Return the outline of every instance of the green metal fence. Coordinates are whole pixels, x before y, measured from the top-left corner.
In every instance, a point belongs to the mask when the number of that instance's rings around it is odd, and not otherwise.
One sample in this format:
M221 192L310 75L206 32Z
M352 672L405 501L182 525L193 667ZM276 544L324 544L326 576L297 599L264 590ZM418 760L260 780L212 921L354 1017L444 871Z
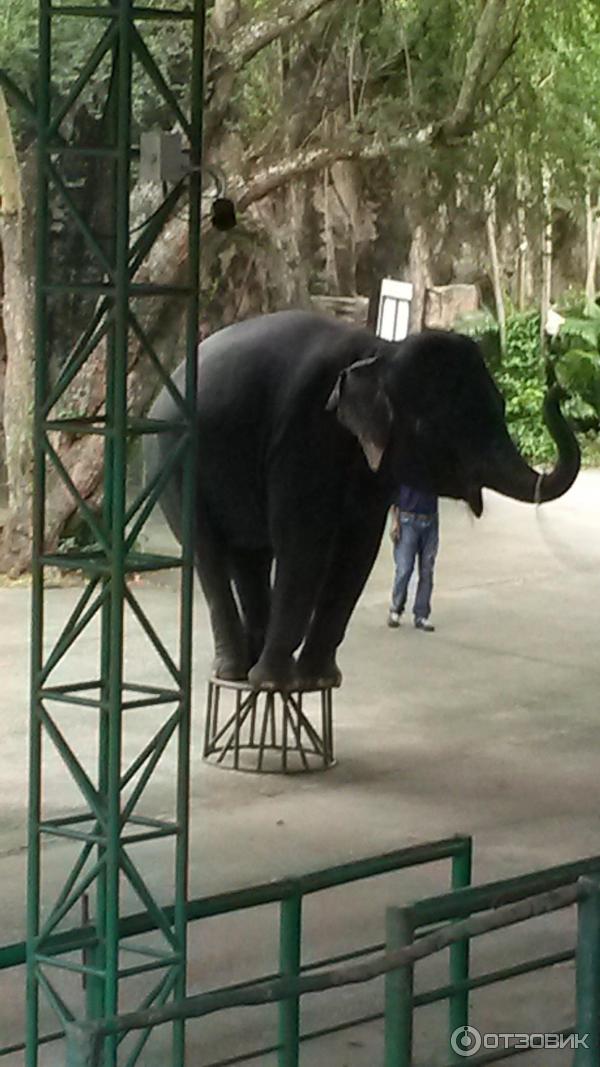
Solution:
M313 894L388 874L449 860L451 864L450 883L455 891L471 883L472 843L469 837L457 836L406 848L309 873L295 878L280 880L190 901L186 909L187 922L242 912L268 905L278 905L279 974L265 975L254 981L266 984L281 975L293 980L298 975L370 955L382 951L383 944L363 946L342 955L305 963L302 957L302 915L304 899ZM280 1067L291 1067L298 1062L298 1042L317 1038L381 1018L380 1013L366 1017L354 1018L319 1031L300 1035L300 1003L297 999L281 1001L279 1012L279 1040L277 1044L247 1051L237 1062L252 1061L274 1052L278 1052ZM49 958L81 952L88 959L97 947L97 932L93 927L84 926L60 932L47 940L46 951ZM121 941L155 931L157 918L149 911L121 918L118 934ZM451 977L458 984L468 978L468 958L463 941L452 946ZM22 965L26 958L26 946L23 941L0 948L0 970ZM454 1005L453 1024L464 1026L467 1022L467 997L462 993ZM62 1039L64 1029L42 1036L40 1043ZM162 909L163 920L169 925L174 919L173 908ZM0 1055L17 1051L21 1046L13 1044L0 1050ZM225 1067L226 1061L216 1061L209 1067ZM212 995L229 994L229 990L214 990ZM245 989L243 982L236 989Z
M446 1067L463 1060L451 1050L451 1034L469 1024L469 993L577 960L577 1015L573 1033L589 1034L588 1047L579 1048L575 1067L600 1067L600 1036L596 1035L600 1017L600 936L597 883L600 873L600 855L480 886L470 886L471 840L458 837L410 848L289 879L207 897L189 902L187 922L242 912L269 904L279 904L279 972L204 993L163 1008L81 1026L69 1025L71 1067L100 1063L95 1043L105 1032L122 1035L140 1027L146 1035L152 1027L177 1019L196 1018L236 1006L279 1002L279 1035L276 1043L212 1062L210 1067L255 1061L276 1053L280 1067L298 1067L302 1045L344 1030L383 1020L385 1032L385 1067L408 1067L413 1058L414 1012L434 1003L448 1003ZM311 894L394 871L404 870L450 858L453 891L387 911L387 942L360 946L343 954L305 963L302 951L302 904ZM580 911L577 945L472 976L469 971L469 944L471 939L578 903ZM312 1032L301 1025L301 996L370 980L387 973L384 1009L337 1022ZM415 994L413 976L417 962L444 948L450 951L448 982ZM57 934L48 951L62 953L93 948L95 931L85 927ZM119 937L139 936L154 929L154 918L146 912L122 919ZM25 947L22 943L0 949L0 968L24 963ZM468 1060L479 1067L490 1060L489 1053ZM498 1020L498 1030L510 1029L511 1020ZM526 1048L507 1049L502 1055L516 1054ZM172 916L171 908L164 911L168 922ZM411 966L398 967L399 958Z
M577 877L577 869L593 863L597 871L599 858L499 882L459 890L404 907L387 909L387 944L365 950L378 953L374 961L348 964L348 956L318 963L319 973L306 975L298 965L298 956L289 956L288 950L299 943L298 913L290 912L285 937L288 947L282 955L282 968L278 977L189 997L177 1004L94 1023L68 1026L68 1067L100 1067L100 1042L106 1034L119 1035L159 1025L177 1018L200 1018L229 1008L279 1002L281 1030L278 1061L288 1067L299 1064L301 1042L314 1035L302 1035L298 1023L298 1006L303 995L370 981L382 975L386 975L384 1018L385 1036L385 1067L412 1067L414 1011L421 1006L446 999L450 1005L449 1066L465 1060L456 1050L456 1034L467 1027L467 1017L458 1013L457 1003L464 1009L470 991L576 958L576 1025L556 1035L550 1019L547 1032L563 1042L576 1038L574 1067L600 1067L600 883L597 878ZM452 977L452 962L449 984L415 996L413 979L416 963L445 949L455 950L474 938L531 920L577 904L578 910L577 944L573 950L537 957L525 963L472 977ZM468 1062L477 1067L529 1049L523 1042L503 1051L470 1056ZM498 1020L498 1033L505 1029ZM536 1018L536 1032L542 1029Z

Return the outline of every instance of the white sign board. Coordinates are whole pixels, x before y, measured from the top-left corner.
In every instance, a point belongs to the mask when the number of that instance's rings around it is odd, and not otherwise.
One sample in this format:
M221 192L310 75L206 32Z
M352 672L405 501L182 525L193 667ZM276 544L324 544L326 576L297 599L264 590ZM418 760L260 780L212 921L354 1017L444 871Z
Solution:
M381 338L390 341L401 341L408 335L409 325L410 307L413 295L413 285L407 282L403 282L390 278L384 278L381 284L377 325L376 334Z

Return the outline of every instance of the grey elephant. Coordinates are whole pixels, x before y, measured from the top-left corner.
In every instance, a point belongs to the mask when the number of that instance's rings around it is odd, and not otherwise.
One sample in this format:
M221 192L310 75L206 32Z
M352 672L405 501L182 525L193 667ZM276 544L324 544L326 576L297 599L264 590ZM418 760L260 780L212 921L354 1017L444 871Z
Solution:
M482 487L488 487L520 501L549 501L567 492L577 475L581 460L576 438L561 413L557 389L546 398L544 416L559 453L553 472L541 476L526 463L509 436L504 417L504 402L473 339L442 331L423 332L398 343L383 342L366 330L308 312L285 311L228 326L202 342L198 350L197 426L198 434L195 563L210 613L216 656L213 670L221 679L248 679L253 686L280 689L337 685L341 680L335 657L350 618L376 558L392 496L400 482L465 501L477 517L483 512ZM175 537L179 536L181 517L180 473L176 470L162 497L161 506ZM177 416L172 396L163 388L150 417L163 420ZM163 463L174 442L166 433L156 435L150 467ZM183 387L183 365L173 375L174 384Z

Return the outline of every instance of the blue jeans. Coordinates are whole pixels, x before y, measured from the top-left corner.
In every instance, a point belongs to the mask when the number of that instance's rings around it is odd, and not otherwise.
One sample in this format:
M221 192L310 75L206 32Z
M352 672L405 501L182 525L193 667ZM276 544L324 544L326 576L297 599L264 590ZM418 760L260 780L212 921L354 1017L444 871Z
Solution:
M439 525L437 516L428 518L402 513L400 517L400 539L394 543L395 576L392 597L391 611L401 614L405 608L409 583L418 557L419 567L418 585L413 609L415 618L427 619L430 615L434 568L439 542Z

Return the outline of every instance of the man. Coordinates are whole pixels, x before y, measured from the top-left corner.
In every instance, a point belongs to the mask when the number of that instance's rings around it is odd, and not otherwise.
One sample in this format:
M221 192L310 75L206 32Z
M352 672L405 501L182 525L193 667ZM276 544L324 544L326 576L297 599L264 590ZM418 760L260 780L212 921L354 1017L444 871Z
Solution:
M434 632L435 627L428 622L431 610L434 566L438 548L438 500L435 495L418 491L406 486L401 486L392 509L392 520L391 535L394 546L395 574L391 606L388 618L388 627L398 627L406 604L408 588L417 557L419 565L418 584L413 608L415 628L424 632Z

